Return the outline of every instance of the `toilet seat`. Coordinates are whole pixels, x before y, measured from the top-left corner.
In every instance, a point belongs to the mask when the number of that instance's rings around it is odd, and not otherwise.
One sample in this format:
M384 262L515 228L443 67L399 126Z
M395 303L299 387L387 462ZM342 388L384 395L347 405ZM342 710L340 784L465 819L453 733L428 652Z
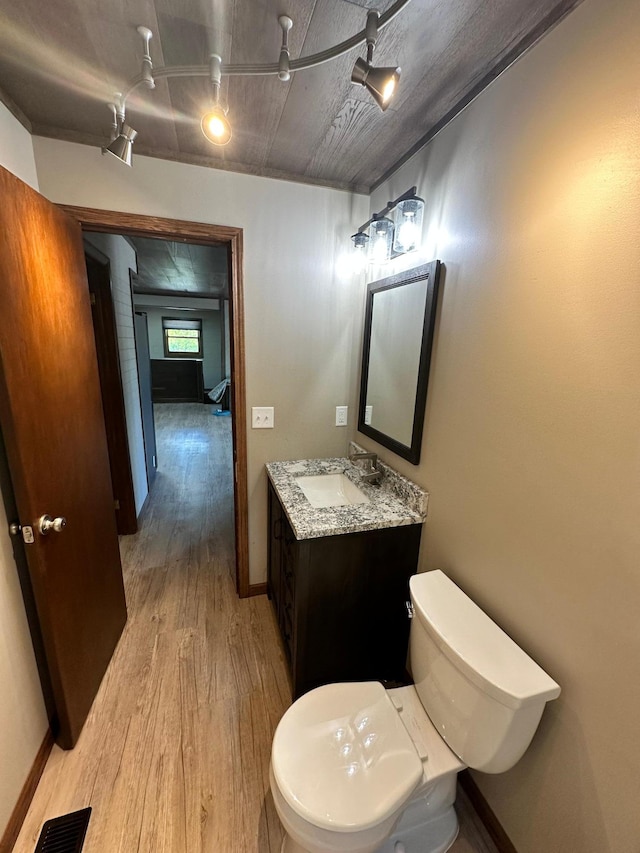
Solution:
M378 682L332 684L317 688L302 696L284 714L274 736L272 756L272 770L280 792L287 803L298 815L317 827L338 832L351 832L376 826L398 811L422 779L423 765L412 740L400 719L398 713L385 688Z

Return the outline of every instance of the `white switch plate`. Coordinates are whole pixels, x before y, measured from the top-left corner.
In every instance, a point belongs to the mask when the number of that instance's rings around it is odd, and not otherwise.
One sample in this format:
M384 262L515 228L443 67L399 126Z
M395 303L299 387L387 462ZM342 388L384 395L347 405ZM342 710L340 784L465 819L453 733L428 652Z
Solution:
M369 406L365 406L365 414L364 421L366 425L370 425L371 424L372 416L372 410L373 406L371 405L367 405Z
M348 422L348 406L336 406L336 411L335 426L347 426Z
M252 407L252 428L258 429L261 428L274 428L274 407Z

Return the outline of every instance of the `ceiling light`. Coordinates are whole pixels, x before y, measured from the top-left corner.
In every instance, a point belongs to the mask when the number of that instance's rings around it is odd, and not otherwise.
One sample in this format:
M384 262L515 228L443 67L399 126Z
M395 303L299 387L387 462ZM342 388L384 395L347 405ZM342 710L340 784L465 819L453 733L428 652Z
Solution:
M401 71L400 67L375 67L362 58L358 58L352 71L351 82L363 85L372 96L378 105L383 111L387 109L399 82Z
M109 153L128 166L132 166L132 145L138 133L125 123L124 98L120 93L116 93L116 102L109 105L113 116L111 137L109 145L102 149L103 154Z
M232 133L226 110L219 102L219 93L222 76L261 76L276 75L281 81L288 82L294 72L310 69L337 58L366 42L368 58L357 60L352 73L352 81L364 85L384 111L387 107L397 87L400 75L400 68L374 68L372 58L379 31L398 15L410 0L397 0L381 15L373 10L368 12L366 26L364 30L325 50L297 59L290 59L288 37L293 25L292 19L284 14L277 19L283 35L278 61L271 64L231 64L223 66L220 55L212 54L208 66L165 66L154 69L150 54L151 29L143 26L136 28L143 41L142 63L139 74L130 81L124 95L116 95L117 115L112 126L111 143L102 151L110 153L130 165L132 144L137 134L124 121L125 102L138 86L155 89L155 79L181 77L209 77L214 87L214 106L202 117L201 126L204 134L213 144L224 145L230 141Z
M226 145L230 140L232 136L232 132L230 124L223 109L217 106L203 116L201 123L202 130L206 138L212 143L218 145Z
M220 104L220 93L222 61L218 54L211 54L210 59L210 77L214 92L214 106L203 117L201 121L201 128L206 138L215 145L226 145L230 140L232 136L231 126L226 116L228 110L223 108Z
M128 166L132 166L132 146L138 132L125 124L121 127L121 132L116 137L104 150L105 153L109 153Z
M370 10L367 15L367 24L365 29L367 49L367 56L366 60L360 57L355 62L351 76L351 82L365 87L382 110L386 110L397 88L400 79L401 71L400 67L373 67L372 62L373 54L377 40L379 25L379 15L378 11Z

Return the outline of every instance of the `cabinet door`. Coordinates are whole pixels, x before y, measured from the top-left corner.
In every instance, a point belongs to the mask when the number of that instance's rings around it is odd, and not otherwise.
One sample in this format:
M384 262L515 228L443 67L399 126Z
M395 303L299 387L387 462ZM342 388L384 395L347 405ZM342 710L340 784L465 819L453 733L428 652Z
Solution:
M267 591L273 602L277 620L285 651L290 664L293 660L295 623L295 577L297 554L297 544L293 531L271 484L269 484L269 502L268 506L269 526L268 571Z
M268 533L269 537L268 548L268 565L267 592L273 603L276 614L280 619L281 601L281 579L282 525L283 512L279 501L270 483L268 487Z

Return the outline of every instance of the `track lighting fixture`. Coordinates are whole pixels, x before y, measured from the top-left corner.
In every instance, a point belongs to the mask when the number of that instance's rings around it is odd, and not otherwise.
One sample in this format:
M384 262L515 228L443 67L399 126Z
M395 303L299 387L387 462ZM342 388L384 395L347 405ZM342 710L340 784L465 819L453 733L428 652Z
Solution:
M103 153L108 153L112 155L129 167L132 165L132 148L137 132L125 123L124 99L120 93L116 93L116 103L109 105L113 115L112 130L110 142L106 147L102 149Z
M383 111L387 109L399 82L401 71L400 67L373 67L372 62L373 54L377 40L380 14L374 10L370 10L367 15L366 33L367 59L358 58L352 70L351 79L352 83L360 84L366 88Z
M213 106L201 119L201 128L207 139L215 145L226 145L232 137L231 125L227 117L228 110L220 104L220 84L223 76L250 76L277 75L282 82L289 81L293 73L309 69L336 58L363 44L367 45L367 59L357 59L351 75L352 82L362 85L369 91L382 110L386 109L396 89L400 76L400 68L377 68L372 65L372 58L379 31L403 10L410 0L397 0L381 15L373 10L368 12L366 26L364 30L324 51L297 59L290 59L288 38L294 22L288 15L282 15L277 19L283 34L278 62L271 64L236 64L224 65L219 54L211 54L208 66L167 66L154 69L150 53L151 30L143 25L136 28L143 41L143 53L140 73L129 84L123 95L116 95L116 103L112 106L114 118L110 143L102 151L112 154L126 164L131 165L132 144L138 133L124 122L125 101L139 85L154 90L156 79L179 77L209 77L214 90Z
M232 137L232 132L230 124L227 118L227 111L220 104L221 66L222 62L220 55L212 54L210 58L210 77L214 92L214 106L203 117L201 121L201 128L206 138L215 145L226 145Z
M418 249L421 237L424 206L424 201L416 195L417 188L414 186L393 201L389 201L386 207L373 215L367 222L362 224L351 238L354 244L354 268L361 268L360 260L368 249L369 260L373 263L380 264L398 256ZM388 217L392 212L395 220Z

